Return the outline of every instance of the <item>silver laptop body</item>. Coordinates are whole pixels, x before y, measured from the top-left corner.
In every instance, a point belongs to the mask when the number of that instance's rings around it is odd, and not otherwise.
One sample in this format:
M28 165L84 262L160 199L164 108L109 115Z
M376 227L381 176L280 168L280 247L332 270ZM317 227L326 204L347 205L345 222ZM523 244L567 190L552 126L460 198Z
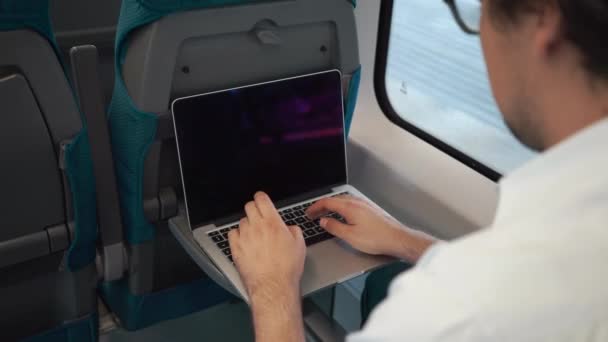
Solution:
M325 158L325 165L335 157L340 181L320 188L298 189L293 184L305 183L307 171L311 178L332 178L324 175L332 171L322 172L310 167L313 156L308 156L304 174L286 182L281 175L275 175L273 180L258 180L282 195L292 190L287 198L280 198L276 204L281 215L289 225L295 223L301 227L307 243L307 257L300 290L304 296L351 279L395 260L387 257L367 255L356 251L339 239L332 237L313 221L301 219L297 222L292 217L303 211L318 199L346 194L367 200L379 208L357 189L348 184L341 79L339 70L323 72L176 99L171 103L186 207L186 216L194 237L204 252L247 301L248 296L232 260L226 236L229 229L237 229L245 203L253 198L253 192L260 190L267 191L274 200L278 199L264 186L250 189L248 198L238 191L249 186L248 180L242 180L234 170L234 159L247 159L250 163L266 165L267 170L274 170L271 164L285 160L292 165L289 149L294 145L294 155L302 151L298 146L317 145L309 150L316 151ZM282 154L273 158L264 154L265 149L281 144ZM225 144L241 144L243 151L237 147L227 156L220 151ZM216 127L203 129L204 125L215 119L208 115L217 115L227 120L215 122ZM239 203L239 209L232 208L224 213L223 202L232 207ZM280 130L276 126L279 121L290 129ZM250 106L263 108L255 116ZM241 125L241 132L231 132L234 125ZM260 115L268 118L269 122L258 123ZM222 184L231 177L237 184ZM248 151L253 144L262 151ZM336 151L324 155L327 146ZM333 123L326 120L327 116L335 118ZM241 202L235 202L235 197L242 197ZM237 136L225 137L223 132ZM323 147L323 141L333 141ZM257 161L255 153L260 153ZM236 191L239 195L231 196Z

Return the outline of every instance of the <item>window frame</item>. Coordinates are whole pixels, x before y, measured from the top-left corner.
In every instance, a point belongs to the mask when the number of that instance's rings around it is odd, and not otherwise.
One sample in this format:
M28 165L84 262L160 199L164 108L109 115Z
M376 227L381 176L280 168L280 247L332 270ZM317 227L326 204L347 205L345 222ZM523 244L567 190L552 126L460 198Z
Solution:
M394 124L400 127L464 164L485 177L497 183L503 176L502 174L467 154L436 137L417 127L400 116L393 107L388 96L386 85L386 78L391 31L393 14L394 0L381 0L378 34L374 75L374 87L377 99L381 109L387 118ZM434 1L442 1L440 0L431 0Z

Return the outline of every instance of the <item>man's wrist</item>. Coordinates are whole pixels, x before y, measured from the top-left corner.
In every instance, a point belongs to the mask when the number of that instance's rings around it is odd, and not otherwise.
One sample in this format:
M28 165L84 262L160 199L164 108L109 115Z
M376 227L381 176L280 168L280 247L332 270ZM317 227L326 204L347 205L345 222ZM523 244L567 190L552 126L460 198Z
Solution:
M264 282L260 282L258 285L250 287L248 292L252 307L256 304L267 305L270 303L292 301L300 299L299 283L284 281L266 281Z
M420 258L425 254L428 249L438 242L439 240L425 233L408 228L406 229L401 229L397 230L394 238L395 244L395 249L391 255L413 264L417 263Z
M304 336L300 295L299 286L295 286L286 284L268 283L262 288L256 289L249 294L251 303L251 309L255 327L256 341L304 341Z

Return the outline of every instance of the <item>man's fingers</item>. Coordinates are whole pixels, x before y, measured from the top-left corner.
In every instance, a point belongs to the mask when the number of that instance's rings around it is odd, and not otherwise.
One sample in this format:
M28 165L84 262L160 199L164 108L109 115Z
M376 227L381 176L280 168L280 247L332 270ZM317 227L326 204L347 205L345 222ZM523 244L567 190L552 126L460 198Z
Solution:
M262 216L255 202L251 201L252 202L248 202L245 206L245 211L248 219L253 222L257 222Z
M287 228L291 231L290 232L294 238L294 239L303 241L304 239L302 230L297 226L291 226Z
M267 218L271 218L274 216L279 217L278 212L271 199L266 193L262 192L257 192L254 197L255 203L262 217Z
M247 234L250 228L250 226L248 218L244 217L246 218L242 218L239 223L239 230L238 228L239 234L239 236L240 238L243 234Z
M317 207L316 207L318 203L313 204L310 208L306 210L306 214L308 218L312 220L324 216L328 215L332 212L331 211L322 207L321 208Z
M352 217L352 212L351 207L352 203L349 199L345 198L326 198L318 201L309 208L306 213L309 218L314 219L326 215L331 212L334 212L339 214L346 219L350 221Z
M240 234L239 230L231 230L228 234L228 240L231 248L237 245L238 243L238 239L240 238Z
M231 248L232 254L240 254L240 246L239 242L240 236L240 231L238 230L231 230L228 234L228 240L230 248Z
M320 220L320 225L326 230L333 235L344 240L348 240L349 233L351 233L351 226L344 224L337 220L330 218L325 217Z
M239 229L233 229L228 232L228 237L230 242L233 239L238 239L240 237L240 233Z

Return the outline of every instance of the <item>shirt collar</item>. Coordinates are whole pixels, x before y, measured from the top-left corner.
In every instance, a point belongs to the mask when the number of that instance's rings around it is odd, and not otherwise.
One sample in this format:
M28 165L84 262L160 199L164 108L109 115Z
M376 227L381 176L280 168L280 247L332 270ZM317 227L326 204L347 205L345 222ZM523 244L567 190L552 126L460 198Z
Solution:
M551 210L570 201L578 201L588 190L600 188L608 189L608 119L605 119L583 130L547 151L507 176L500 183L500 198L495 223L506 220L510 220L525 217L544 210Z

